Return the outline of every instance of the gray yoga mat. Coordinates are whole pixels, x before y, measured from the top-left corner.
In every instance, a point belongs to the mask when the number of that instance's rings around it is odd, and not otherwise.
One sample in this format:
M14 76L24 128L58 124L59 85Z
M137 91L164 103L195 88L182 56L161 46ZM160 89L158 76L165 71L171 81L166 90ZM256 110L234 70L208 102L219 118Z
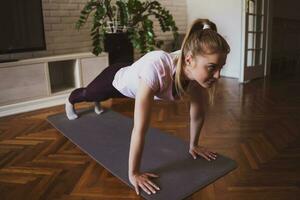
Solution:
M144 149L140 168L142 172L150 172L158 174L161 177L152 179L161 189L155 194L148 195L140 187L140 195L146 199L167 200L177 200L185 198L236 168L237 165L235 161L219 154L216 160L209 162L199 156L195 161L188 152L189 148L189 144L180 138L163 132L155 128L149 128L146 135ZM91 110L78 110L80 117L75 120L68 120L64 113L53 115L48 117L48 121L65 136L69 139L81 149L88 154L107 170L120 179L134 190L134 188L129 181L128 176L128 162L131 132L133 125L133 119L127 117L113 111L107 109L102 115L97 115Z

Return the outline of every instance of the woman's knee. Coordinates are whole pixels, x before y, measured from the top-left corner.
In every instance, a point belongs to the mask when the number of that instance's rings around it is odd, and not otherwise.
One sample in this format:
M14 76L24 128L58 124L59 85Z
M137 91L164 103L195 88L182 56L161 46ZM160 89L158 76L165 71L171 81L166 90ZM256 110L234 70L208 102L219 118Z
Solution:
M73 90L70 95L69 98L69 102L73 104L80 102L86 101L86 88L78 88L74 90Z

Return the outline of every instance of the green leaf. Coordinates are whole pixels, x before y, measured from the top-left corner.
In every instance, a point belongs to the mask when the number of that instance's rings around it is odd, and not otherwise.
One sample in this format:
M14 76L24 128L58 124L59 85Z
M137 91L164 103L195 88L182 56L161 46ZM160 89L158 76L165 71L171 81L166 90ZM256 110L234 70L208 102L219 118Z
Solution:
M169 10L165 9L158 1L152 0L113 0L115 1L107 0L89 0L81 11L79 18L75 24L75 28L78 30L86 23L88 18L92 17L92 26L90 34L91 36L93 48L93 53L98 55L102 50L104 34L106 31L106 22L115 19L119 20L121 26L128 26L127 32L130 40L134 47L142 53L152 51L155 47L159 47L162 43L161 41L157 41L155 33L153 29L153 19L150 20L150 16L154 16L159 23L161 32L172 31L174 38L178 37L178 29Z

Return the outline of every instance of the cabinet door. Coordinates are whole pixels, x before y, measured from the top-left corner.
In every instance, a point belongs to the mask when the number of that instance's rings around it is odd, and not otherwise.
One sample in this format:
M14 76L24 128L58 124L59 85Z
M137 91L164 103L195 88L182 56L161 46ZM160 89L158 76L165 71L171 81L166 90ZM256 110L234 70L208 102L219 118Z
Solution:
M0 87L0 105L3 105L20 102L21 101L35 99L48 96L48 91L47 82L45 72L45 64L41 63L42 64L36 64L26 65L11 67L7 67L0 68L0 78L1 82Z
M105 56L102 56L90 58L85 58L81 59L81 63L82 79L82 83L83 87L85 87L100 73L107 67L108 67L108 58L105 54Z

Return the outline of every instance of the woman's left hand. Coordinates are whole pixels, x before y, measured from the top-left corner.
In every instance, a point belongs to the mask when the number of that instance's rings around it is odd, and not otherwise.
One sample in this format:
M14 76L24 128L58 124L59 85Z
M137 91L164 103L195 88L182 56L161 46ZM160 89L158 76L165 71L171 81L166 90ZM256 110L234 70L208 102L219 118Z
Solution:
M190 147L189 152L195 160L197 156L198 155L204 158L209 161L214 160L215 160L217 156L216 152L213 152L204 147L198 145L196 146Z

